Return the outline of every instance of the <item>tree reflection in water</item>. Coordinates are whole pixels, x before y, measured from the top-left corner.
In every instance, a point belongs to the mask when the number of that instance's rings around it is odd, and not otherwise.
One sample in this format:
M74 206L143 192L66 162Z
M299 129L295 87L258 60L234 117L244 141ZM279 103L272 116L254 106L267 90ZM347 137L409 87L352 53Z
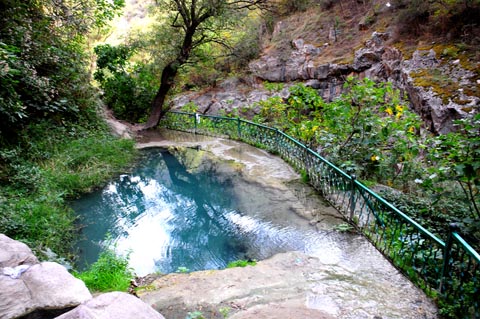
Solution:
M191 149L172 150L151 149L145 150L137 168L130 174L122 175L104 188L73 203L73 207L79 216L82 235L77 247L79 251L78 267L95 262L101 249L109 244L104 242L107 234L118 252L125 253L130 252L130 263L139 276L158 271L165 273L174 272L181 266L192 270L224 268L229 261L241 259L265 259L277 253L292 250L306 251L311 247L318 247L318 235L306 221L292 213L291 204L278 189L267 188L255 182L243 180L240 173L229 163L211 159L200 151Z

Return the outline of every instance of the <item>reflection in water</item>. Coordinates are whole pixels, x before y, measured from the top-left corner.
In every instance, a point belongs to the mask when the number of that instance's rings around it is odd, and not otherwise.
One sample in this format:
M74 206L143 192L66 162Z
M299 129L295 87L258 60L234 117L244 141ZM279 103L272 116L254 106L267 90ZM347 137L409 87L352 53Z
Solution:
M203 160L200 169L191 172L174 156L167 151L158 149L145 150L140 166L131 174L121 176L103 189L73 203L73 208L80 217L82 228L82 240L77 244L80 251L79 266L92 263L96 260L108 233L120 253L130 253L130 263L139 276L158 271L165 273L174 272L181 266L192 270L224 268L228 262L239 259L264 259L276 253L292 250L306 251L317 244L318 237L304 220L292 214L291 219L282 224L274 218L268 219L268 215L289 213L289 204L278 200L278 194L271 195L260 186L243 181L239 175L225 163L214 163ZM268 207L273 212L249 211L240 211L239 207ZM249 204L242 203L246 196L239 196L237 192L248 188L255 197L248 198Z

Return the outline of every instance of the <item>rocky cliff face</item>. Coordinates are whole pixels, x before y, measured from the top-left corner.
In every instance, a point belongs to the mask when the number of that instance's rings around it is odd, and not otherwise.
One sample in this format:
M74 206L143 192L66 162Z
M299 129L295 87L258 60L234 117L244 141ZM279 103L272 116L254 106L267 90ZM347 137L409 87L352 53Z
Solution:
M322 52L330 45L326 43L320 47L307 43L302 38L291 40L291 51L281 53L265 53L258 59L248 64L251 76L243 80L231 79L202 94L192 93L184 95L174 100L174 105L178 107L192 101L199 106L199 111L203 113L217 114L222 110L228 113L232 110L253 105L257 102L272 95L288 96L288 85L294 81L301 81L317 89L325 100L330 101L341 93L343 84L347 76L367 77L381 81L388 81L407 95L413 109L422 117L428 129L435 133L446 133L454 129L453 120L468 116L478 111L480 104L480 81L476 73L462 66L459 60L445 59L434 50L416 50L411 57L405 57L399 49L387 44L391 34L385 33L373 32L371 38L360 48L355 51L353 61L349 63L319 63ZM261 85L262 81L275 82L286 82L285 87L279 92L270 92ZM251 112L255 113L259 110L252 107ZM279 23L274 32L283 26Z

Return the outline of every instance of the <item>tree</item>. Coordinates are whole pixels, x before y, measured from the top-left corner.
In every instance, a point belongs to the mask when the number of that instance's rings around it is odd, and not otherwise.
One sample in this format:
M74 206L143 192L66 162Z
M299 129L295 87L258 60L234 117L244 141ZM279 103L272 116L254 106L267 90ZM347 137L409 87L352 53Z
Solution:
M436 165L431 168L432 175L439 182L452 180L457 182L464 194L465 200L469 205L472 219L476 219L477 229L480 229L480 114L477 113L470 118L454 121L457 127L457 131L436 137L431 153L431 161ZM436 186L436 191L442 191L441 187ZM469 223L473 222L469 219Z
M152 103L150 114L146 123L143 128L146 129L157 126L161 118L166 111L164 107L165 98L174 84L175 78L180 68L187 63L195 55L194 50L203 45L211 42L222 44L226 44L220 35L221 31L225 29L228 25L228 17L234 16L237 12L259 8L266 8L267 4L267 0L157 0L157 5L162 7L164 11L169 12L170 26L180 33L182 41L176 51L175 58L166 64L161 73L160 86Z
M85 40L89 31L104 26L106 21L118 13L123 4L123 0L87 0L76 3L68 0L1 0L0 5L0 145L12 141L22 128L35 121L49 118L59 123L75 119L83 112L92 110L92 101L89 97L94 95L88 81L88 58L85 52Z

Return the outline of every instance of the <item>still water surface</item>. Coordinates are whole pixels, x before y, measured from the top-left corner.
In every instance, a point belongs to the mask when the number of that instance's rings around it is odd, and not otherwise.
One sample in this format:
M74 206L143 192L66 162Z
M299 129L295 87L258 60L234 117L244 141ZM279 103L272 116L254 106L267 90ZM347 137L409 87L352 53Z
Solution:
M307 252L318 246L319 234L307 221L292 212L291 204L282 197L278 190L267 188L253 182L242 179L240 170L232 169L231 162L209 162L205 159L194 169L187 169L180 159L163 149L153 148L142 151L142 159L132 173L119 176L105 187L74 202L72 206L79 217L82 228L82 238L78 243L79 257L78 266L81 268L96 261L100 252L107 245L114 246L118 253L130 254L130 264L139 276L154 272L171 273L183 266L191 271L197 270L224 268L228 262L240 259L265 259L277 253L294 250Z

